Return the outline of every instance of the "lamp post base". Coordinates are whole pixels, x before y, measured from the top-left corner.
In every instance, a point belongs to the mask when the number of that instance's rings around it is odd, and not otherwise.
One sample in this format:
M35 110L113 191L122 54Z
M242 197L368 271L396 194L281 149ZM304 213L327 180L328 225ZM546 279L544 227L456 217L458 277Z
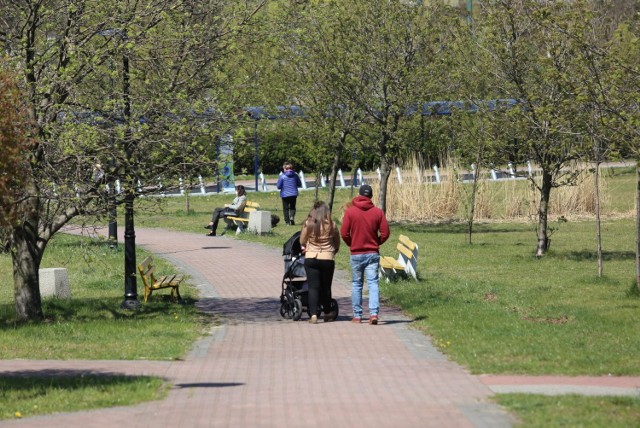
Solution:
M141 305L139 301L135 300L126 299L121 303L121 308L127 310L134 310L138 309Z

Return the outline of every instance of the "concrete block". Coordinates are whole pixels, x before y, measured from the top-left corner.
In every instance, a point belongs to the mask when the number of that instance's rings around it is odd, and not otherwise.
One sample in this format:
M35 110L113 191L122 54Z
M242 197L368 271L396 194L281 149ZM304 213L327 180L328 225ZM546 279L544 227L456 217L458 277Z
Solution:
M59 298L67 299L71 298L71 290L67 270L64 268L47 268L39 270L39 280L40 292L42 297L48 297L53 296Z
M263 234L271 232L271 215L270 211L265 211L257 210L249 213L248 231L254 233L259 234Z

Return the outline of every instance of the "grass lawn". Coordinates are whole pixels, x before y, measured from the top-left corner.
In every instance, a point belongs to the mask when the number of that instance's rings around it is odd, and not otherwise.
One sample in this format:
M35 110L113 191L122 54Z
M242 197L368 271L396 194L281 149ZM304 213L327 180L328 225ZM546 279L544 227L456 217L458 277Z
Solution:
M202 336L215 321L198 313L194 306L196 291L188 283L181 287L181 294L185 301L183 305L170 303L168 289L155 292L149 303L134 312L120 309L124 293L124 252L111 250L106 243L67 235L58 234L48 247L41 267L67 267L73 297L68 300L43 298L44 323L15 323L11 266L10 256L0 254L0 279L5 286L0 288L0 359L15 359L175 360L183 358L196 339ZM50 378L30 377L0 377L0 419L23 417L62 411L71 411L133 404L165 397L169 387L160 379L144 377L101 376L96 377L71 376ZM160 271L172 271L172 267L158 257L154 257ZM137 260L141 260L147 254L138 248Z
M168 387L161 379L148 377L102 376L62 377L0 377L0 420L14 419L58 412L62 411L69 412L119 406L131 405L146 401L162 399L168 394Z

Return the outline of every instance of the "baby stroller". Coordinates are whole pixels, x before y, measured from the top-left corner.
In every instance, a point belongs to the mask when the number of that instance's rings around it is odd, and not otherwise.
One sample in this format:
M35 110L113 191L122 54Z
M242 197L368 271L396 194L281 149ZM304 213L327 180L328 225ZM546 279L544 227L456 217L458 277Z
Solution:
M304 258L301 247L300 240L300 231L297 231L283 246L284 270L285 272L282 281L282 289L280 297L280 315L284 318L296 321L300 319L303 311L307 312L309 316L308 299L308 286L306 280L306 274L304 266ZM335 312L337 318L338 310L338 304L336 300L332 298L330 311ZM321 313L321 307L318 307L318 317Z

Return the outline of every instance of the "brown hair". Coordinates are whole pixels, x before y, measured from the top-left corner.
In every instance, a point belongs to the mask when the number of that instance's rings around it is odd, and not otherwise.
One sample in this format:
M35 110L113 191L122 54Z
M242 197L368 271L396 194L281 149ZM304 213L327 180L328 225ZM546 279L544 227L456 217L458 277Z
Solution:
M331 218L331 213L327 204L322 201L316 201L307 218L306 226L309 236L314 235L319 237L323 229L329 227L330 232L333 232L334 224Z
M246 191L244 186L242 185L238 185L237 184L236 189L238 192L238 196L241 196L246 195Z

